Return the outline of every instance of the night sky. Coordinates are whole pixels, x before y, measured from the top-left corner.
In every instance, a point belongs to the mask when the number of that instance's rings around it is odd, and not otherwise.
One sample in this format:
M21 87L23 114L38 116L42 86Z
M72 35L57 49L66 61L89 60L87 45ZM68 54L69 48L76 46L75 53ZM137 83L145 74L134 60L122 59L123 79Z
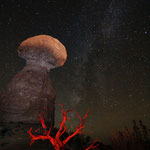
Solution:
M63 0L0 0L0 86L0 90L5 89L13 76L22 69L25 64L24 60L17 56L17 48L22 41L29 37L41 34L46 34L54 37L60 40L65 46L67 50L68 56L67 60L63 67L57 68L50 71L50 77L57 94L56 103L56 108L55 123L58 128L61 117L59 103L63 103L66 110L73 107L73 111L70 115L70 122L67 130L74 129L79 121L75 113L76 111L83 116L89 107L90 111L86 124L86 134L94 137L98 137L102 141L106 141L113 131L122 129L126 124L130 129L132 126L132 120L143 120L144 124L150 127L150 0Z

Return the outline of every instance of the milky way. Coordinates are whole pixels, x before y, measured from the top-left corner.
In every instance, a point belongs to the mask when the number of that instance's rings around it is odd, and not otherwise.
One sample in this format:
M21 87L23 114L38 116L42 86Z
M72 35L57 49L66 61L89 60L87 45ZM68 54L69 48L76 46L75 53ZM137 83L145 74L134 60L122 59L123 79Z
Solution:
M97 0L69 1L70 0L60 1L46 0L32 1L17 1L12 0L1 2L0 9L1 18L0 19L0 69L0 81L1 89L5 88L11 79L17 72L23 68L25 62L17 56L17 48L21 41L31 36L42 34L48 34L60 40L66 47L68 54L68 59L64 66L50 71L50 76L57 94L56 105L56 127L61 119L60 110L58 103L63 103L66 109L71 107L75 110L70 116L72 123L70 123L71 129L75 127L77 122L79 121L75 114L76 111L83 115L89 107L90 113L87 119L86 128L87 134L100 137L100 139L107 139L112 131L122 129L124 125L132 127L132 120L143 120L146 125L150 125L150 70L150 54L149 50L150 46L150 4L149 0L142 0L134 1L124 0L120 1L112 0L101 1Z

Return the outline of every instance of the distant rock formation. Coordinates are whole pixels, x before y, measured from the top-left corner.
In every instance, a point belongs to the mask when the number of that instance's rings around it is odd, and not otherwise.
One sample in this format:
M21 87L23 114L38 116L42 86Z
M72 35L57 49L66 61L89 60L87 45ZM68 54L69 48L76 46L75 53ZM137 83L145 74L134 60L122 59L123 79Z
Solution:
M1 95L0 102L0 121L5 122L12 122L35 123L39 123L40 115L44 115L44 119L50 124L54 125L55 103L55 99L56 95L49 78L49 73L50 69L61 66L65 63L67 56L66 50L64 46L56 39L50 36L44 35L40 35L38 36L32 37L26 40L21 43L18 49L19 56L26 59L26 65L23 70L17 73L13 78L8 86L7 90Z

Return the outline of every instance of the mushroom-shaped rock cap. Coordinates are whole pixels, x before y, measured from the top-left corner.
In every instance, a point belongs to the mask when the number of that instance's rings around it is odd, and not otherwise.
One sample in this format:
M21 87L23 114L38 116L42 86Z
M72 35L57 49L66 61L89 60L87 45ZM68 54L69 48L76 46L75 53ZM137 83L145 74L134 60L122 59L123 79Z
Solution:
M40 65L48 68L49 69L61 66L65 63L67 56L66 48L64 46L60 41L50 36L46 35L39 35L27 39L23 41L20 45L18 49L19 56L25 59L26 59L27 63L37 64L41 64Z

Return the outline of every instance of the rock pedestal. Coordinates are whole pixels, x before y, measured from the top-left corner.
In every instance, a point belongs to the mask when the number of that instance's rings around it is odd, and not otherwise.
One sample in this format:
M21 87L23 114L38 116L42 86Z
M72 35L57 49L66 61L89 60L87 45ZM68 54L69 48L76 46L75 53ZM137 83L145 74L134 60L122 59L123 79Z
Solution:
M46 68L45 68L38 66L26 66L21 72L17 73L11 81L6 92L2 95L1 102L1 116L0 116L3 122L14 122L35 123L39 123L40 118L40 114L44 115L45 120L51 123L52 124L54 124L55 101L55 92L50 81L48 72L47 72Z

